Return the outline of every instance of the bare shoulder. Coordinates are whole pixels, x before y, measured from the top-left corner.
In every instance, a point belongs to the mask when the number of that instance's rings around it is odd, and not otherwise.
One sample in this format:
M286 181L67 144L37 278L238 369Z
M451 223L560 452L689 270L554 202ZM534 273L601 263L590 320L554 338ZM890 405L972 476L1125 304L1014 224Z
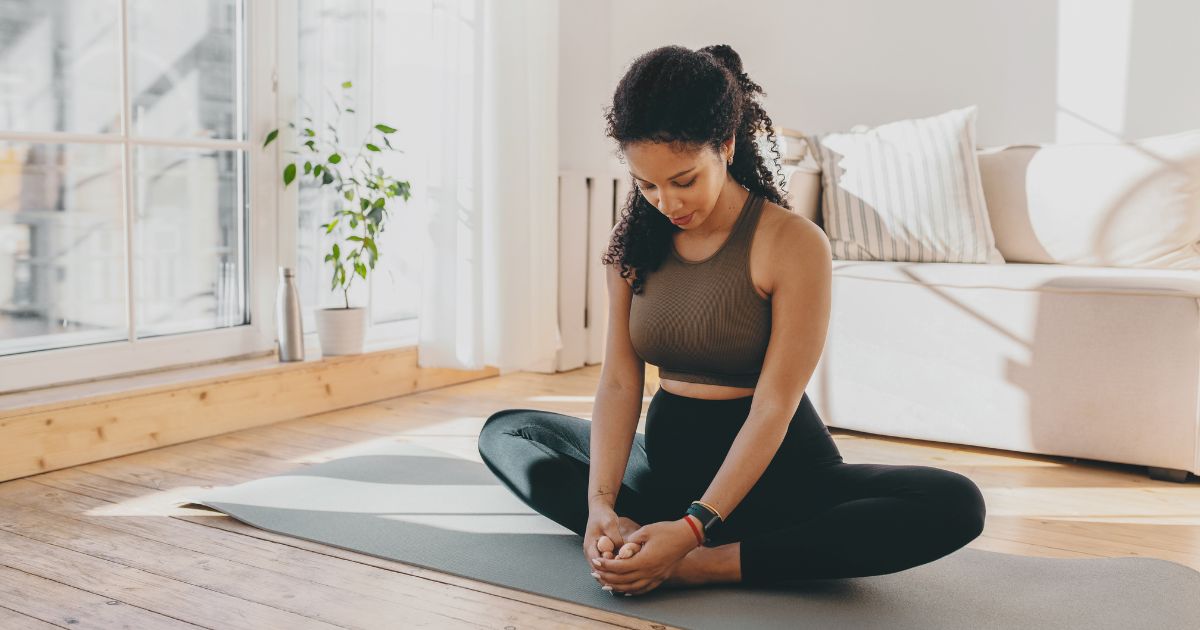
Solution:
M771 255L771 259L794 257L783 255L787 252L806 252L818 257L831 256L828 238L822 228L807 218L765 199L761 221L763 231L770 235L768 248L772 254L781 254L777 256ZM801 258L807 259L807 255Z

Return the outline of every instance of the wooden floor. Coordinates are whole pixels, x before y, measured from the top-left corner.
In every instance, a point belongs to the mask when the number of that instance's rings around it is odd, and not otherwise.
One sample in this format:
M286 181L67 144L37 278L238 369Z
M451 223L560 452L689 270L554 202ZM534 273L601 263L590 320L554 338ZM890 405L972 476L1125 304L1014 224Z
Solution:
M348 445L399 435L479 462L474 439L484 419L496 410L514 407L542 408L590 419L599 365L557 375L517 374L469 383L0 483L0 628L96 627L149 629L166 627L265 628L560 628L661 627L623 616L259 530L205 510L170 507L189 488L229 485L334 458ZM927 464L966 474L982 488L988 508L986 529L970 547L1023 555L1061 557L1145 556L1166 559L1200 569L1200 482L1182 484L1148 479L1144 468L882 437L831 428L847 463Z

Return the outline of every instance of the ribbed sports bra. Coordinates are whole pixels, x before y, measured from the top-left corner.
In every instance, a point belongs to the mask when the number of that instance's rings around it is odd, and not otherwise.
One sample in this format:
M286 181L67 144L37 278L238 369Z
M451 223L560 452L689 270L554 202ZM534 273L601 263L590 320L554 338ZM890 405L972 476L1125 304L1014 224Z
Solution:
M633 294L630 308L629 331L634 350L643 361L659 366L659 377L672 380L739 387L755 387L759 376L771 331L771 301L760 296L755 289L750 272L750 247L763 206L763 199L751 192L724 243L711 256L699 261L689 261L678 255L672 239L669 252L658 269L644 274L641 294Z

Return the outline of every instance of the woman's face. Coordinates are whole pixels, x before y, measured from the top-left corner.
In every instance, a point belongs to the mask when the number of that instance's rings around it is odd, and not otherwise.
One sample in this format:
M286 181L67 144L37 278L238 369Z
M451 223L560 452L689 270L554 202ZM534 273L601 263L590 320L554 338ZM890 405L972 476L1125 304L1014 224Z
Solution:
M677 152L668 143L648 142L630 143L624 153L629 169L642 195L677 227L684 230L691 230L704 223L712 212L727 178L726 160L721 155L706 146L694 151ZM687 223L676 223L683 218Z

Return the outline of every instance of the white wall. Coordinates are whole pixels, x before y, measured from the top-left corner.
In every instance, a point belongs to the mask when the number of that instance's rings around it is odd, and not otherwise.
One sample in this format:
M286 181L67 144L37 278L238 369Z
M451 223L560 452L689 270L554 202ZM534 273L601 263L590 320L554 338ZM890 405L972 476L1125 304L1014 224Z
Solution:
M612 154L614 147L603 135L602 107L608 103L617 81L637 55L661 45L676 44L694 48L725 42L740 53L749 76L764 87L766 109L777 124L807 131L822 132L930 115L970 104L978 104L978 141L982 146L1026 142L1068 142L1138 138L1200 127L1200 3L1189 0L779 0L747 0L735 3L712 0L593 0L561 4L560 163L564 169L623 169Z

